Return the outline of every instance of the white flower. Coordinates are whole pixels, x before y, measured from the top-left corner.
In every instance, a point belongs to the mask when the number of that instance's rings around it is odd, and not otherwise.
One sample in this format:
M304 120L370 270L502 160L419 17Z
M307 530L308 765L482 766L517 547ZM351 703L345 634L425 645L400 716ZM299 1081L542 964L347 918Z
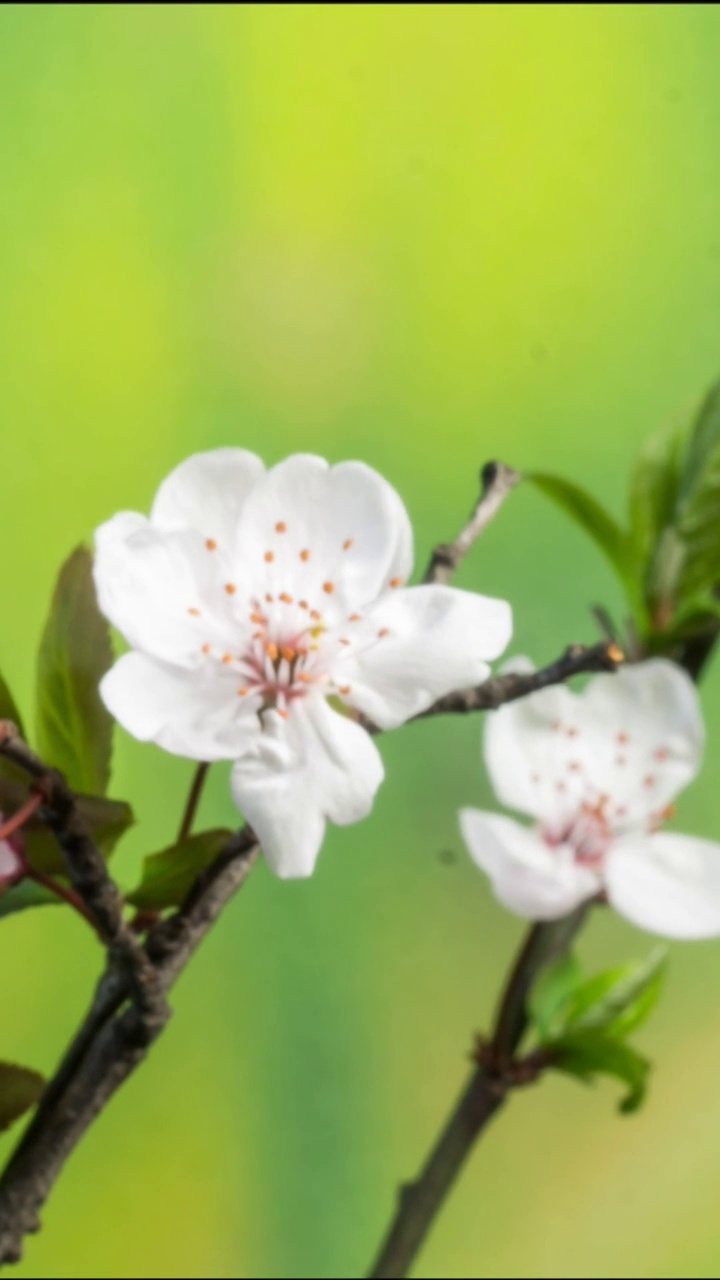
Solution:
M359 461L332 466L317 457L296 454L267 472L257 456L239 449L224 449L188 458L161 485L149 517L122 512L97 530L95 576L100 607L132 646L102 681L101 694L112 714L134 736L196 760L235 760L232 781L234 800L256 832L275 871L283 877L311 874L328 820L345 825L366 816L383 776L382 761L370 736L351 715L360 711L381 728L394 728L449 691L485 679L488 661L503 652L512 631L508 604L444 586L404 587L412 568L412 531L401 498L382 477ZM329 696L345 704L346 714L330 708Z
M19 840L17 834L11 838L0 840L0 894L10 887L23 877L25 866L24 859L21 853ZM3 817L0 813L0 823Z
M701 839L657 830L670 813L670 801L699 771L704 733L697 692L686 672L668 661L657 659L593 678L580 696L563 687L548 688L491 713L485 733L485 759L497 796L505 804L538 820L530 829L507 817L466 809L460 813L461 828L473 860L489 875L498 900L518 914L538 921L562 916L589 898L604 892L610 904L636 925L667 937L698 938L720 935L720 845Z

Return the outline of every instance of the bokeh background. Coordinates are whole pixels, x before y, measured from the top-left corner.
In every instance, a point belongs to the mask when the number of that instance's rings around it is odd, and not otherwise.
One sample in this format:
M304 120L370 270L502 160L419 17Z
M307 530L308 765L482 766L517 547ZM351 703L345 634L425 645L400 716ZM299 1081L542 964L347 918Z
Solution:
M719 6L9 5L0 11L0 453L2 592L0 665L29 715L35 648L59 560L115 509L146 508L161 477L187 453L228 443L251 447L273 462L294 449L362 459L384 471L404 495L417 528L418 558L454 532L474 497L478 466L489 458L561 471L588 483L620 513L631 456L648 432L686 408L720 370L720 19ZM385 1226L398 1178L414 1171L463 1079L471 1033L486 1022L521 926L497 907L461 849L454 818L459 805L490 800L479 759L479 720L413 725L382 741L388 779L367 822L329 835L314 879L282 885L260 866L174 994L177 1015L149 1062L121 1093L69 1164L19 1277L329 1277L361 1274ZM590 1091L560 1078L519 1096L476 1153L417 1270L422 1276L716 1276L720 1250L720 943L673 948L669 993L642 1040L658 1062L650 1103L638 1118L617 1119L612 1085ZM620 605L613 581L593 548L535 493L518 490L461 572L462 585L511 598L516 610L515 650L549 661L567 641L594 638L589 604ZM69 913L47 909L1 922L2 1055L50 1070L85 1005L101 959L92 938ZM141 820L116 857L117 874L130 887L143 855L172 838L191 768L118 735L113 793L133 800ZM703 686L710 732L706 772L679 806L682 830L720 837L720 676L715 667ZM580 947L588 966L644 955L649 940L608 916L593 922ZM233 822L225 768L216 766L202 810L206 824Z

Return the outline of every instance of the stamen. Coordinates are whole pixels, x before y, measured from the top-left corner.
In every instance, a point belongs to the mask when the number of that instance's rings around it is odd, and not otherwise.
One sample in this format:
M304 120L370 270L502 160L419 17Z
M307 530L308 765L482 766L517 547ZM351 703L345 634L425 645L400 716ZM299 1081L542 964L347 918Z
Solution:
M354 540L353 538L347 538L343 543L343 550L347 551L352 547Z
M322 625L314 626L310 631L311 636L316 639L320 637L325 632L326 628Z
M351 643L350 639L344 638L340 638L339 643L345 646L349 646Z
M378 631L378 638L383 638L390 634L388 628L383 628Z
M257 625L266 626L267 620L260 612L255 612L250 615L250 621Z
M271 551L266 551L264 558L266 563L271 563L274 559L274 553Z
M655 786L656 782L655 776L649 773L643 780L643 784L646 788L650 789Z
M621 745L625 745L629 743L630 739L629 734L623 731L617 733L616 737L616 741Z
M306 562L310 559L310 551L307 549L302 549L299 554L301 561Z
M322 616L320 612L316 610L310 610L310 617L314 620L320 620Z
M228 595L233 595L237 592L237 588L234 583L229 583L225 585L225 590Z
M580 762L575 760L569 762L567 767L570 772L577 772L581 770L582 766Z
M323 584L323 591L328 594L332 594L335 588L332 582L328 581Z
M265 597L265 601L268 603L273 603L274 598L272 594L270 593L266 593Z
M305 683L312 683L312 677L306 672L300 672L297 676L298 681Z
M246 696L249 692L249 687L242 687L237 690L239 696Z
M228 665L232 663L233 659L231 653L224 653L222 659L222 664Z
M351 686L347 685L339 688L339 693L344 696L350 695L351 691Z
M207 538L205 543L207 550L212 551L216 550L218 545L216 540L212 538Z
M284 592L279 595L279 600L287 604L293 604L293 597L286 592Z
M288 720L290 717L290 712L287 710L278 708L277 711L278 715L285 720Z
M308 610L309 606L307 602L308 601L302 600L300 601L299 602L299 607L304 610Z
M290 664L296 659L297 655L296 650L290 646L281 646L280 651L283 658Z
M566 730L567 738L573 738L577 737L579 732L577 728L571 727Z
M201 616L201 612L198 608L194 607L188 608L188 613L192 616L197 617Z
M655 751L654 755L654 759L659 762L666 761L669 757L670 753L668 749L663 747Z
M398 588L402 586L403 580L401 577L395 577L389 581L389 586L392 588Z
M265 645L265 652L272 662L276 662L279 655L279 651L278 647L274 642L268 641Z
M351 622L357 622L362 620L362 616L356 613L351 615L350 615L348 620Z
M276 533L282 534L287 531L287 527L286 523L282 521L278 521L275 526Z
M202 645L201 650L204 654L209 654L211 651L211 646L208 642Z

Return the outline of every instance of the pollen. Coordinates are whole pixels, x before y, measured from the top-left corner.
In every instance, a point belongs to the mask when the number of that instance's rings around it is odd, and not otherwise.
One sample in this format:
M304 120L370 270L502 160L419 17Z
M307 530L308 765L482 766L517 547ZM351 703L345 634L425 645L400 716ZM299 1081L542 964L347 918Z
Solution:
M274 553L271 551L265 551L264 558L266 563L271 563L274 559Z
M310 610L310 617L314 620L320 620L322 616L320 612L316 610Z
M202 653L208 655L211 651L211 645L208 643L203 644L201 649Z
M389 635L389 628L383 628L378 631L378 638L383 638Z
M351 686L347 685L339 688L339 693L344 696L350 695L352 691Z
M227 652L223 655L222 660L223 664L228 665L232 663L233 659L231 653Z
M278 708L278 715L285 720L288 720L290 717L290 712L284 709Z
M225 592L229 595L233 595L236 593L237 589L236 585L232 583L225 584Z
M297 658L297 651L291 646L285 645L280 648L280 652L282 656L288 663L292 663Z
M261 613L255 612L250 615L250 620L255 624L260 626L264 626L267 620Z
M265 652L272 662L277 661L279 654L278 646L273 642L270 641L265 644Z
M298 681L305 683L311 683L312 677L306 672L300 672L297 677Z
M249 692L249 687L243 687L238 689L238 696L242 696L242 697L246 696Z
M617 733L616 737L616 741L621 745L626 745L630 740L629 734L623 731Z
M398 588L402 586L403 580L401 577L395 577L390 580L389 586L392 588Z
M320 637L324 633L325 629L323 625L319 625L312 628L310 632L311 636L316 639Z
M607 653L608 656L614 663L619 664L625 661L625 655L623 651L617 643L613 642L608 646Z
M307 601L303 600L299 600L299 607L304 610L308 610L309 606Z
M323 584L323 591L328 594L332 594L335 588L333 582L328 581Z
M348 620L351 622L357 622L362 620L362 616L356 612L355 614L350 615Z
M293 604L293 598L290 594L286 592L282 592L279 596L279 600L284 603L289 604Z
M302 549L299 554L301 561L306 562L310 559L310 551L307 549Z
M216 550L218 545L216 540L212 538L207 538L205 544L207 550L212 551Z
M270 593L266 593L265 598L266 603L273 603L274 599L273 595Z
M275 526L275 529L278 534L284 534L287 530L287 524L283 521L278 521Z
M347 538L343 543L343 550L347 551L352 547L354 540L353 538Z
M347 638L339 638L339 643L345 646L349 646L352 642Z
M643 784L646 788L650 789L656 785L656 779L654 775L648 773L643 780Z
M188 608L188 613L192 616L197 617L201 616L201 612L198 608L194 607Z

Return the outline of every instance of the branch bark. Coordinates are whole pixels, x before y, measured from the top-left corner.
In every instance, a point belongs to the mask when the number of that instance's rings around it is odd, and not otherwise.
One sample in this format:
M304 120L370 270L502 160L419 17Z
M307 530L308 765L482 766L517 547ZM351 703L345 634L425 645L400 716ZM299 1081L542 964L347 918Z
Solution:
M423 579L424 583L448 583L473 545L497 513L513 489L521 479L521 474L503 463L489 461L480 472L481 493L468 521L452 543L438 545L433 551Z

